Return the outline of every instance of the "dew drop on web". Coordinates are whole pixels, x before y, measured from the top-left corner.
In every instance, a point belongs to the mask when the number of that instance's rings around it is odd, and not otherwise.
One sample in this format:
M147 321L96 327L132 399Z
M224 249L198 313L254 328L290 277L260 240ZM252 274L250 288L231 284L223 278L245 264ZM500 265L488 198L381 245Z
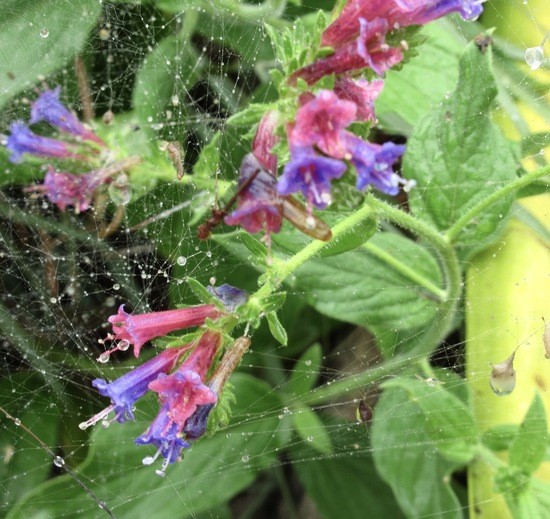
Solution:
M539 69L542 64L544 60L544 51L541 45L536 47L528 48L525 52L525 60L527 64L532 69L530 70L535 70Z

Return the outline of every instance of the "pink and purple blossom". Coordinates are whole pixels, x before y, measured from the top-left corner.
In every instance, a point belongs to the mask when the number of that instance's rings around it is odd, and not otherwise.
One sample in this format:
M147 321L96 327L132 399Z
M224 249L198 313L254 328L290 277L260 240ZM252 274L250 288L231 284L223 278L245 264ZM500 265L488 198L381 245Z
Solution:
M96 189L104 182L104 178L97 172L93 172L82 174L77 174L56 171L52 166L49 166L43 182L43 184L32 186L26 190L38 193L42 193L63 212L69 206L73 206L77 214L86 210L91 206L93 195Z
M135 357L138 357L142 346L151 339L162 336L174 331L196 326L202 326L207 318L215 319L224 314L214 305L210 304L172 310L140 314L129 314L124 309L124 305L120 306L117 314L111 316L107 319L113 326L114 335L107 338L118 341L117 347L105 353L106 357L114 351L127 349L129 345L133 345Z
M41 121L45 121L65 132L85 140L92 141L100 145L105 146L104 142L92 131L88 128L65 106L61 103L59 99L61 91L61 87L59 86L52 90L45 90L39 96L31 105L31 110L30 125Z
M244 158L241 165L239 179L239 186L240 190L237 200L237 209L225 217L224 221L228 225L240 225L247 231L251 233L262 231L269 233L279 233L282 223L281 201L276 189L277 179L265 169L253 153L249 153Z
M11 153L9 160L13 163L19 163L22 157L25 153L41 157L65 159L83 159L83 157L77 153L75 147L65 142L35 134L21 121L14 121L10 127L10 134L7 139L6 147Z
M379 79L370 82L365 79L353 79L347 76L342 76L336 80L334 88L334 93L342 100L354 102L357 108L356 120L364 122L376 122L374 102L380 94L384 85L384 81Z
M134 420L133 407L136 401L149 391L149 384L153 381L162 373L166 373L172 370L177 361L188 346L183 347L167 349L152 359L115 380L109 383L102 379L96 379L92 381L92 385L97 388L100 394L111 399L112 404L90 419L80 424L80 428L84 429L106 419L110 413L114 411L114 418L108 424L115 420L121 423L130 420Z
M308 148L315 146L325 154L335 158L343 158L346 153L342 139L343 130L356 119L357 107L354 102L342 100L333 92L329 90L321 90L313 99L302 106L297 110L296 122L290 133L289 139L291 148Z
M341 177L345 172L347 168L343 161L319 155L311 147L291 149L291 161L285 166L283 174L280 178L277 185L278 192L282 195L289 195L298 191L302 193L309 203L320 209L325 208L332 200L330 192L332 179Z
M465 19L470 20L477 18L483 10L482 4L485 0L350 0L344 7L340 15L324 32L322 38L322 45L337 48L357 38L360 31L359 20L373 21L379 19L387 21L390 30L396 28L414 25L422 25L456 11Z
M205 376L221 344L221 336L218 332L206 331L202 336L193 350L177 371L170 375L160 374L156 380L150 382L149 389L158 393L162 406L161 410L147 431L136 439L136 443L141 445L152 444L157 447L157 453L152 457L147 457L142 461L147 465L153 463L161 454L164 460L161 470L156 473L163 476L167 465L178 460L181 449L189 446L183 437L186 423L192 417L199 407L216 403L218 395L204 383Z
M275 111L267 111L260 121L252 146L252 152L256 158L264 168L265 170L276 176L277 168L277 155L272 153L271 150L275 144L280 140L275 132L279 121L279 114Z

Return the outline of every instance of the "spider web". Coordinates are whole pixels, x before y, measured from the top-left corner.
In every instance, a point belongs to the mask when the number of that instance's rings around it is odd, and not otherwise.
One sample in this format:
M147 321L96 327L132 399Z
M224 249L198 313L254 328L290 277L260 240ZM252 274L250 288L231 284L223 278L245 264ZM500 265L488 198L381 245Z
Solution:
M259 274L247 262L233 258L219 242L196 240L196 224L204 220L235 179L240 158L249 151L251 137L244 131L227 131L225 120L248 102L270 101L275 94L269 84L269 69L276 65L264 25L323 7L330 8L330 2L287 7L284 18L276 11L277 1L245 5L259 14L248 20L232 2L165 2L150 3L100 2L100 13L75 62L34 80L1 110L0 123L4 131L15 118L23 117L36 87L61 85L65 101L83 117L87 109L121 127L120 145L133 151L143 146L160 154L164 172L138 188L136 199L118 211L105 192L95 199L94 209L84 214L61 213L44 199L27 195L19 183L5 182L0 198L1 226L0 232L2 360L1 405L14 419L2 418L0 486L7 517L31 516L42 517L103 517L107 508L115 517L139 516L140 510L155 510L155 517L267 517L316 517L315 502L308 493L318 473L338 467L353 486L352 472L358 465L374 467L369 413L379 397L379 388L370 386L315 405L326 426L310 425L309 432L293 433L293 414L300 413L292 404L301 402L304 394L293 394L303 381L313 399L316 391L306 384L319 369L319 384L356 375L380 360L374 337L365 330L324 316L307 306L308 292L291 286L282 319L290 334L289 346L283 350L270 335L265 323L253 335L253 345L232 381L238 401L228 427L194 445L181 463L171 466L164 480L140 463L148 448L134 446L133 439L144 431L156 411L153 397L138 403L136 424L113 425L107 430L81 431L77 425L107 404L89 384L94 376L111 380L138 364L128 351L104 365L95 361L105 347L99 342L108 332L107 319L122 302L138 313L198 303L185 281L189 275L205 284L229 283L254 292ZM432 364L455 373L445 380L441 370L421 380L465 393L464 329L459 326L434 353ZM539 13L525 1L517 24L502 23L502 38L511 38L520 51L541 44L548 29ZM222 134L212 190L194 183L190 174L202 150L220 129ZM390 134L409 127L416 113L395 122L390 95L379 100L380 125ZM39 166L5 166L6 177L38 180L43 174ZM520 348L535 343L535 334L519 321L515 330L504 330ZM533 73L523 66L504 92L515 97L518 88L529 89ZM452 28L460 48L477 30L447 20L437 27ZM177 162L160 142L180 143L184 180L176 179ZM26 29L44 41L55 36L46 19ZM510 2L494 2L490 12L497 23ZM449 71L441 96L455 87L456 71ZM413 447L420 439L404 429L400 442ZM317 342L319 353L296 364L296 359ZM521 133L527 134L529 122L512 112ZM142 351L145 360L167 342L160 341ZM331 436L332 452L318 443L325 430ZM397 404L391 414L406 420L410 411ZM373 498L389 489L356 487ZM516 37L526 24L532 28L529 42ZM545 90L532 90L534 101L544 102ZM471 377L488 383L489 369ZM542 161L543 146L531 154L531 160ZM457 473L453 485L464 484L464 472ZM497 68L510 56L495 54ZM213 501L205 497L214 490L222 497ZM284 406L276 394L288 393ZM464 503L447 512L456 516ZM88 99L82 85L90 85ZM189 35L182 36L195 20ZM357 420L358 407L365 415Z

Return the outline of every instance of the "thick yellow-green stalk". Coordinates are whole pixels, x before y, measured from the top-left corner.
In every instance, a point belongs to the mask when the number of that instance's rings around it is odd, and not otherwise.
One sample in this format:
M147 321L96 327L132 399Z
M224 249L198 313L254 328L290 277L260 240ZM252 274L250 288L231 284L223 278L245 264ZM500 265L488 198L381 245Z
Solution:
M467 348L467 376L472 393L472 401L475 420L481 430L486 430L496 425L521 422L537 390L543 396L547 415L550 416L550 361L546 359L542 337L544 326L542 318L550 319L550 246L523 224L512 219L507 228L501 242L478 256L467 272L466 298ZM471 517L491 519L511 517L503 497L493 492L493 469L479 460L470 467L469 482ZM503 361L519 346L514 363L517 374L516 389L508 397L497 396L489 386L490 364ZM550 194L524 200L525 208L550 225ZM535 474L550 482L550 463L544 463Z

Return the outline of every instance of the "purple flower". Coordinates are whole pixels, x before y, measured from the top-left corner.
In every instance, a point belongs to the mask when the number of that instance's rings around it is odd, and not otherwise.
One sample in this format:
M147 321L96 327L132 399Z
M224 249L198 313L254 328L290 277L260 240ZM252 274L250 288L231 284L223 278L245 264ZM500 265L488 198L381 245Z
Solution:
M356 119L357 107L353 102L342 100L333 92L329 90L321 90L314 99L305 104L297 110L296 122L290 133L290 148L308 148L315 146L324 153L335 158L343 158L345 151L341 137L343 129L350 125Z
M351 161L357 171L358 176L356 186L358 190L364 190L368 185L372 185L380 191L390 195L396 195L399 191L399 184L404 183L396 173L392 169L393 164L401 157L405 150L405 146L399 145L389 142L380 145L367 142L359 138L350 135L347 140L348 142L348 150L351 157Z
M31 104L31 112L30 125L41 121L45 121L63 131L86 140L92 141L104 146L104 142L82 123L78 119L73 113L68 110L59 100L61 89L59 86L53 90L47 90L41 93L39 97Z
M475 20L480 16L483 10L483 4L486 0L394 0L398 7L403 10L401 25L417 25L424 24L447 15L456 11L464 20Z
M374 103L382 91L384 84L384 80L374 80L369 83L367 80L363 79L354 80L347 76L343 76L336 81L334 89L335 93L340 99L353 102L357 107L356 121L369 121L376 122Z
M137 444L152 444L158 447L155 457L148 457L143 460L143 464L150 464L161 454L164 458L162 469L156 473L163 475L168 464L177 461L181 448L186 447L187 443L183 439L183 432L186 424L199 407L217 402L217 395L214 391L204 384L204 378L221 344L221 334L211 331L206 331L198 342L195 348L176 372L170 375L159 375L157 379L150 382L149 389L158 393L159 398L163 405L159 413L147 431L135 440Z
M111 399L112 404L90 419L80 424L80 428L84 429L106 418L113 411L115 415L112 421L124 422L128 420L135 420L132 408L135 402L149 390L149 384L161 374L168 372L172 369L186 347L168 349L130 372L109 383L102 379L96 379L92 381L92 385L97 388L100 394Z
M276 190L276 178L265 169L252 152L245 156L241 165L239 179L239 194L237 200L237 209L225 217L224 222L229 225L240 225L251 234L264 230L266 233L279 232L282 224L281 201Z
M331 201L330 187L332 179L341 177L346 170L346 164L339 160L322 156L315 153L312 148L296 148L291 151L291 161L285 166L283 174L279 180L277 187L280 194L285 195L300 191L310 203L321 209L326 207Z
M157 475L164 476L168 464L177 462L180 458L180 453L183 448L189 447L189 445L183 438L182 432L177 424L172 421L169 415L169 404L164 404L146 432L135 439L135 443L139 445L144 445L151 444L158 448L154 456L147 456L141 461L145 465L151 465L161 455L164 459L161 470L156 471Z
M83 157L77 154L74 147L67 143L54 139L38 135L34 133L21 121L16 121L11 124L10 129L11 134L8 136L6 147L11 153L9 160L14 163L20 162L22 155L26 153L42 157L68 159L83 159Z
M360 18L370 21L381 19L386 20L390 28L394 28L424 24L453 12L457 12L465 19L476 19L481 13L483 0L350 0L345 6L339 16L324 32L322 38L322 45L337 48L355 39L360 31L359 22Z
M224 307L228 312L232 312L240 305L246 302L248 298L248 293L245 291L227 284L223 284L217 287L208 285L207 290L221 301Z
M124 305L120 305L117 315L110 316L108 320L113 326L114 336L108 336L109 339L113 339L121 342L112 350L104 353L108 355L114 351L127 349L131 343L134 347L134 355L138 358L141 347L151 339L165 335L173 331L184 329L190 327L203 325L207 318L215 319L221 316L222 312L214 305L200 305L186 308L141 314L128 314L124 309Z

